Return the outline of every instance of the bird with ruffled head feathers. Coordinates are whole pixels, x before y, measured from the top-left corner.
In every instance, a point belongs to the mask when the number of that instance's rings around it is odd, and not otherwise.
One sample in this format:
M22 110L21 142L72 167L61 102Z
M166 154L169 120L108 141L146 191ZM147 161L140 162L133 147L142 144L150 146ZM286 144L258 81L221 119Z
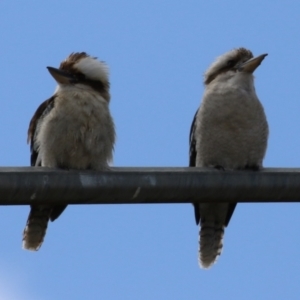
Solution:
M59 68L46 67L58 84L55 91L54 95L39 106L31 120L28 131L28 139L31 149L31 165L55 168L84 170L88 169L99 170L108 170L108 164L112 157L115 140L115 132L114 123L109 110L110 95L109 90L109 74L107 65L84 52L72 53L60 64ZM49 219L53 221L62 213L66 206L62 205L31 205L31 209L23 235L23 248L36 251L40 248L44 238Z

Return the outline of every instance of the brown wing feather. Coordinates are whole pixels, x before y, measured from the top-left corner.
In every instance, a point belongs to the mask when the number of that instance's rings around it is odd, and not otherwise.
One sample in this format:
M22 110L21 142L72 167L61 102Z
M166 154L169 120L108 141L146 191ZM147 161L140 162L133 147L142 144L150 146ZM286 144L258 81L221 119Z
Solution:
M196 143L195 133L196 127L196 121L198 110L196 112L191 126L189 140L189 147L190 145L189 152L189 166L191 167L195 167L196 165L196 156L197 158ZM234 211L236 206L236 203L230 203L228 207L228 210L224 226L228 226L229 222ZM200 215L199 204L195 203L194 204L194 209L196 224L198 225L200 221L201 216Z
M38 145L36 145L35 140L37 134L39 130L39 127L43 119L51 110L54 106L55 101L55 96L52 96L52 97L43 102L37 109L32 118L29 125L28 132L27 143L30 143L31 157L31 166L35 166L38 155Z
M196 165L196 158L197 154L196 147L196 140L195 136L196 124L196 119L198 111L199 110L197 110L194 116L194 118L191 126L189 138L189 166L191 167L195 167ZM198 225L200 221L200 217L199 204L195 203L193 204L194 206L195 220L197 225Z
M28 134L28 138L27 142L29 143L30 141L31 157L31 166L35 166L38 155L38 146L35 142L36 134L37 136L40 126L41 122L42 122L44 117L52 110L55 104L55 99L55 95L45 101L38 107L31 120L29 125ZM63 212L66 207L66 205L59 205L57 206L53 206L51 210L50 209L50 214L49 216L51 221L54 221Z

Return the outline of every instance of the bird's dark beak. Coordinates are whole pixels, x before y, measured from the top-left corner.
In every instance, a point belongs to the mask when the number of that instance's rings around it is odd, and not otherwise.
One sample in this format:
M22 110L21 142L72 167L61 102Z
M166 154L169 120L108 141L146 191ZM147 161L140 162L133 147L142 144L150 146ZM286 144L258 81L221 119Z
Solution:
M261 63L268 54L262 54L247 61L238 66L237 65L237 70L241 72L253 73L255 70Z
M57 82L58 83L63 84L67 84L74 83L75 79L74 76L66 72L59 69L58 69L51 67L47 67L48 70L53 77Z

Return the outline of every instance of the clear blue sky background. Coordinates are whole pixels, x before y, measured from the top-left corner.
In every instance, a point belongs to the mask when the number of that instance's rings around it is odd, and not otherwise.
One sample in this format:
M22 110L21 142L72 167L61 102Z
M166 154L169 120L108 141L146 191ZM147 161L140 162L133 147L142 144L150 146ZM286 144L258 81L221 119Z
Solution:
M299 36L300 20L299 1L163 1L159 0L143 1L132 0L124 1L4 1L0 2L0 35L1 43L0 102L1 166L29 166L29 148L26 142L28 123L38 105L53 94L55 83L45 66L57 67L64 58L73 51L85 51L107 62L111 71L111 110L115 120L118 135L114 159L114 166L188 166L188 138L190 123L203 94L203 72L217 56L235 47L245 46L255 54L270 53L256 72L256 90L265 108L270 127L270 136L267 154L264 163L265 167L300 167L300 94L299 90L300 42ZM239 204L225 233L224 250L216 265L208 271L199 268L197 262L198 234L191 205L138 205L70 206L56 222L50 224L45 242L39 252L34 253L21 250L21 236L29 211L28 207L0 207L0 300L131 299L299 299L300 208L298 204Z

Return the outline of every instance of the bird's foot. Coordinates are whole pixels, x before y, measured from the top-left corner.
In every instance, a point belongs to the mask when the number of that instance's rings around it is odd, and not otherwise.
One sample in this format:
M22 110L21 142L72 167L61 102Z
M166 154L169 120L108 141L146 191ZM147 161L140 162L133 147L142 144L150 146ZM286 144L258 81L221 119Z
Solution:
M249 170L256 171L260 170L261 167L258 165L246 165L244 169L243 167L244 170Z
M218 170L225 171L225 168L223 166L219 165L217 165L213 166L213 167Z

